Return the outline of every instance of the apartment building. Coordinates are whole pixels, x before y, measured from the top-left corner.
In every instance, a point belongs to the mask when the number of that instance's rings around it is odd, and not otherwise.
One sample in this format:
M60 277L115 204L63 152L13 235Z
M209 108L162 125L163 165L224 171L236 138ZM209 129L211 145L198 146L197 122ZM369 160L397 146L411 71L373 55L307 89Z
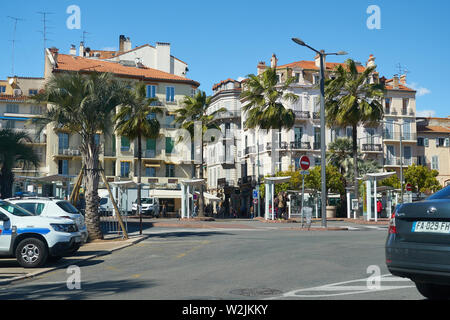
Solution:
M276 67L279 81L284 82L288 76L296 78L287 91L298 96L297 102L285 102L285 106L293 110L296 117L294 127L288 131L249 129L243 127L247 116L243 113L241 118L242 132L242 140L239 160L242 164L241 177L241 183L251 190L259 176L269 175L279 171L285 171L293 168L298 171L300 167L299 160L304 154L310 158L311 166L317 166L321 164L320 119L320 94L318 85L320 78L320 60L318 54L313 61L299 61L279 66L275 56L272 57L271 67ZM401 131L404 163L405 167L414 163L413 148L417 141L415 118L415 91L406 86L406 75L395 76L391 79L380 78L378 73L374 72L369 79L371 83L383 81L386 87L386 95L382 102L385 110L383 121L373 127L367 126L361 126L357 128L358 146L365 159L375 160L386 170L400 171L400 133ZM327 145L338 138L343 137L352 138L352 128L330 128L326 127L326 141ZM328 79L334 76L334 70L337 65L345 65L341 63L326 62L325 75ZM366 65L357 64L357 70L362 73L366 67L375 66L375 57L371 54ZM257 74L261 74L267 68L265 62L260 62L257 66ZM244 201L249 205L251 200L249 194ZM273 142L277 147L277 155L274 151ZM245 105L245 101L240 102Z
M223 108L227 110L216 115L216 119L220 127L222 137L219 141L207 145L205 149L206 168L207 186L208 192L215 195L224 200L226 211L230 208L239 209L240 205L240 191L238 182L241 176L241 169L240 164L237 160L237 152L240 148L241 140L241 105L240 101L241 87L241 82L232 79L228 79L215 84L212 88L213 94L209 111L211 113Z
M187 95L194 95L200 83L183 76L148 67L141 62L146 59L133 61L125 60L113 61L104 58L113 55L117 58L124 55L113 52L109 54L84 47L82 42L78 56L74 47L70 49L69 54L60 54L58 49L52 48L47 50L45 60L45 79L49 79L53 75L62 72L108 72L123 80L131 82L144 81L147 87L147 96L159 98L158 105L165 109L163 115L154 115L161 124L161 137L157 139L142 139L143 153L142 182L149 185L153 189L179 189L181 180L192 178L195 175L193 161L176 142L179 135L175 122L175 111L182 106L182 99ZM102 145L101 161L108 181L137 181L137 141L130 141L125 137L117 136L112 129L110 134L98 133L98 143ZM47 155L46 159L49 175L58 174L73 177L77 176L81 169L80 136L55 127L47 127ZM165 50L165 60L171 61L170 50Z
M48 171L46 164L47 140L45 131L39 133L34 125L29 124L27 121L40 115L45 111L46 106L38 103L31 98L42 89L44 84L44 78L21 77L14 76L0 82L0 128L8 128L17 131L25 131L32 140L28 142L36 152L40 161L38 168L31 167L29 168L18 167L13 170L17 182L14 186L15 191L22 191L26 190L26 182L27 178L38 177L46 174Z
M439 118L431 117L427 118L421 117L416 119L417 123L417 144L415 147L415 151L416 161L418 165L423 165L433 170L437 170L440 174L436 177L442 186L450 185L450 116L446 118Z

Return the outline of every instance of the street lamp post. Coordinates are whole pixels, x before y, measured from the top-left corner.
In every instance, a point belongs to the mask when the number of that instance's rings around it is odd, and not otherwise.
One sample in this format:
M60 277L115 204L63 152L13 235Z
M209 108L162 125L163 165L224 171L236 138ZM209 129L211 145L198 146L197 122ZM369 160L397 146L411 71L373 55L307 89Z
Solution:
M325 78L325 74L324 57L328 55L346 55L347 53L342 51L337 53L325 53L323 50L319 51L311 47L304 42L298 38L292 38L292 41L299 45L304 46L315 52L319 55L320 59L320 123L321 145L321 190L322 188L321 196L321 207L322 223L322 227L327 227L326 212L326 202L327 198L326 179L326 155L325 122L325 84L324 86Z

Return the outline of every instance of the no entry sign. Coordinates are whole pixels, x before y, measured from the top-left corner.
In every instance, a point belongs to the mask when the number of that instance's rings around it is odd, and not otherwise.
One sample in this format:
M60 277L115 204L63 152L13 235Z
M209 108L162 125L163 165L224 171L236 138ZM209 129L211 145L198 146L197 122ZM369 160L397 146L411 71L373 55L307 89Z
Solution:
M406 186L406 190L409 192L412 191L412 185L408 183Z
M306 156L302 156L300 159L300 166L304 171L305 169L305 171L309 169L310 165L310 161L308 157Z

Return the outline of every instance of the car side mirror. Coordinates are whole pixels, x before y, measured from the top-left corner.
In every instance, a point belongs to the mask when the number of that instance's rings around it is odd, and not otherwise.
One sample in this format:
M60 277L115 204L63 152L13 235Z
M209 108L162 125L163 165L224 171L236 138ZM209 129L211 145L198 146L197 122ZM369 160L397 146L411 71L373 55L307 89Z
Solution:
M0 213L0 221L6 222L10 220L8 216L2 213Z

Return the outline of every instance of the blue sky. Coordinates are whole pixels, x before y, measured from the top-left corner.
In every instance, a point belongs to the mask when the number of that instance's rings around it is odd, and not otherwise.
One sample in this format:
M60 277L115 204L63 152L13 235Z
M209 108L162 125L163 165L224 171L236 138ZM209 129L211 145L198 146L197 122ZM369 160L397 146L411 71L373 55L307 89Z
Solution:
M93 1L78 0L38 1L15 0L2 3L0 15L0 29L2 33L0 56L0 80L11 75L11 44L14 22L6 16L18 17L25 20L18 23L16 36L15 73L22 76L43 76L43 62L42 17L37 12L47 11L53 13L48 16L49 23L48 46L58 47L62 53L68 53L71 44L79 45L83 31L87 31L87 46L97 49L118 48L118 36L123 34L131 38L133 47L147 43L168 42L172 43L172 54L189 64L188 77L201 83L201 89L210 94L212 85L224 79L244 77L250 73L256 73L257 61L269 61L272 54L276 53L280 64L301 60L313 60L313 55L311 51L292 42L291 37L299 37L315 48L333 52L343 50L349 53L348 57L365 63L370 54L374 54L380 75L391 77L398 72L398 64L409 70L408 83L418 90L417 99L417 110L422 114L445 117L450 115L447 94L450 88L450 77L445 73L449 69L450 37L450 2L442 0L423 1L411 0L383 1L379 0L305 1L230 0L226 1L177 1L130 0L123 2L97 0ZM65 24L69 16L66 11L70 5L78 5L81 10L81 30L68 30ZM377 5L381 11L381 29L368 30L366 22L370 15L366 11L369 5ZM344 57L330 57L328 61L345 61Z

